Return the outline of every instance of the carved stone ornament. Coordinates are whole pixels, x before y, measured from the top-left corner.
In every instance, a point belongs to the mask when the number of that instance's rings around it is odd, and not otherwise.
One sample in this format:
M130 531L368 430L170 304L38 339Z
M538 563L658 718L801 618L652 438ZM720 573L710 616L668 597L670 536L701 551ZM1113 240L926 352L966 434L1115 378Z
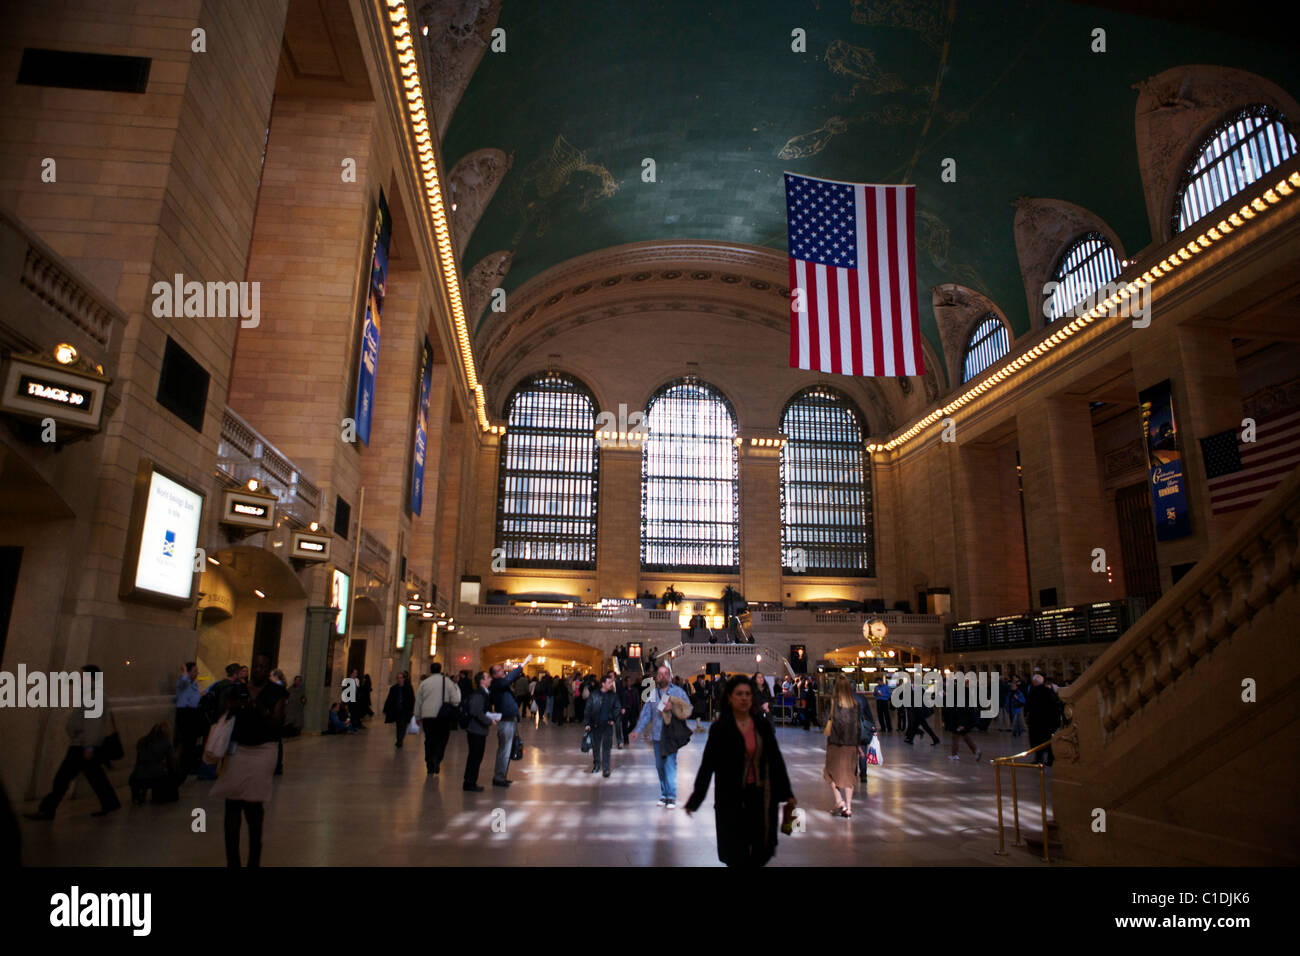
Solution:
M429 97L440 140L444 137L451 118L478 64L488 49L491 35L500 14L501 0L435 0L420 7L418 17L420 25L428 28L427 35L419 35L425 54L425 75L432 86Z
M494 289L503 286L513 260L513 252L508 250L500 250L489 255L474 265L466 276L464 301L467 324L471 330L475 328L479 317L488 304Z
M451 222L457 257L462 255L485 209L512 164L512 159L499 149L485 148L466 155L453 168L448 178L448 190L452 205Z
M1052 752L1054 758L1071 763L1077 763L1080 757L1078 731L1077 725L1072 722L1054 736L1052 740Z

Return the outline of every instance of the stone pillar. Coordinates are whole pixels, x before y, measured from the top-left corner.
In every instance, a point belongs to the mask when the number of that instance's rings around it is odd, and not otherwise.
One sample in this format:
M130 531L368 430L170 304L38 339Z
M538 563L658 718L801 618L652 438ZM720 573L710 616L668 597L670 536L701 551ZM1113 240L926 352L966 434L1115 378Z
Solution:
M739 468L740 500L740 545L741 591L747 601L782 601L781 511L780 506L780 448L746 446L741 449Z
M639 594L640 566L642 452L640 444L617 448L610 444L600 449L597 557L597 597L634 597Z
M1139 392L1168 378L1171 382L1176 423L1182 455L1185 489L1193 533L1180 540L1156 543L1162 589L1167 590L1173 585L1171 569L1174 565L1197 562L1239 520L1240 514L1212 516L1199 439L1231 428L1242 429L1243 410L1231 336L1221 329L1183 324L1140 342L1143 348L1133 350L1134 382ZM1135 432L1140 435L1140 420L1135 417Z
M1114 515L1106 516L1096 457L1087 398L1052 396L1021 411L1017 420L1024 495L1033 608L1041 608L1040 591L1055 587L1059 606L1109 599L1120 591L1107 583L1107 575L1091 571L1094 548L1106 548L1110 540L1105 528L1114 524Z
M953 510L957 527L956 570L954 610L958 619L976 619L1026 611L1030 605L1027 581L1023 530L1014 446L971 445L958 447L956 453L954 489L956 497Z

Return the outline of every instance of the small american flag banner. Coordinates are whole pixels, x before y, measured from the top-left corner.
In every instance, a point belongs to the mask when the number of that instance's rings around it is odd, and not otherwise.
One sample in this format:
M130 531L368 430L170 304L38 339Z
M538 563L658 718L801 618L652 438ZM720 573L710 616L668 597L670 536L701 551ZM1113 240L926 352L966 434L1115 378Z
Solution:
M911 376L925 373L917 309L914 226L915 187L866 185L823 180L786 173L786 181L790 266L791 306L790 367L833 373L866 376Z
M1255 442L1241 442L1241 428L1236 428L1200 439L1210 494L1212 514L1220 514L1254 507L1300 464L1300 409L1268 419L1261 419L1256 426Z

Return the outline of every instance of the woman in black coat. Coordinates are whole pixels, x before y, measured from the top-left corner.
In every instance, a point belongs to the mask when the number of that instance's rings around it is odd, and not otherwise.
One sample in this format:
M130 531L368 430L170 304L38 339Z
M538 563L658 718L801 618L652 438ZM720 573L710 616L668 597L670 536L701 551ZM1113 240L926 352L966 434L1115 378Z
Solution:
M711 727L692 794L684 809L690 815L701 806L712 778L716 776L714 805L719 860L729 866L761 866L771 859L777 848L777 806L784 803L787 813L792 812L796 802L771 723L754 709L755 689L753 679L740 674L727 681L721 713Z
M383 708L386 723L396 723L396 747L401 749L406 731L415 709L415 695L409 681L409 673L404 671L397 674L397 681L390 689Z

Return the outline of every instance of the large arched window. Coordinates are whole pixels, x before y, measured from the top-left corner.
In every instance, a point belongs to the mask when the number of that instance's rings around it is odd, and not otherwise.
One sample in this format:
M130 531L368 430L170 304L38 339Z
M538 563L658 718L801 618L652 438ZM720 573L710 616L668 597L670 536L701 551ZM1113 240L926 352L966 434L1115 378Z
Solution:
M1202 143L1193 161L1183 173L1173 210L1172 227L1175 236L1211 213L1271 170L1290 159L1296 153L1296 138L1289 132L1287 118L1270 106L1256 104L1229 114Z
M565 569L594 569L596 560L598 455L595 436L596 404L588 390L576 380L549 371L532 377L517 385L506 404L506 432L501 443L496 546L503 549L506 566Z
M1009 339L1006 327L996 314L989 313L980 322L971 334L963 360L962 384L970 381L1007 355L1009 351Z
M782 428L787 440L781 455L782 563L787 572L842 576L874 576L874 545L870 475L864 451L864 430L857 410L841 393L824 386L816 386L799 393L789 402L782 416Z
M739 567L738 468L737 430L735 417L727 400L714 387L694 379L683 379L659 388L648 404L645 426L649 433L643 448L641 564L646 571L736 572Z
M1112 281L1121 271L1121 264L1109 241L1099 232L1089 232L1078 238L1065 250L1052 277L1053 289L1048 299L1047 322L1054 322L1069 314L1071 310L1094 295L1099 288Z

